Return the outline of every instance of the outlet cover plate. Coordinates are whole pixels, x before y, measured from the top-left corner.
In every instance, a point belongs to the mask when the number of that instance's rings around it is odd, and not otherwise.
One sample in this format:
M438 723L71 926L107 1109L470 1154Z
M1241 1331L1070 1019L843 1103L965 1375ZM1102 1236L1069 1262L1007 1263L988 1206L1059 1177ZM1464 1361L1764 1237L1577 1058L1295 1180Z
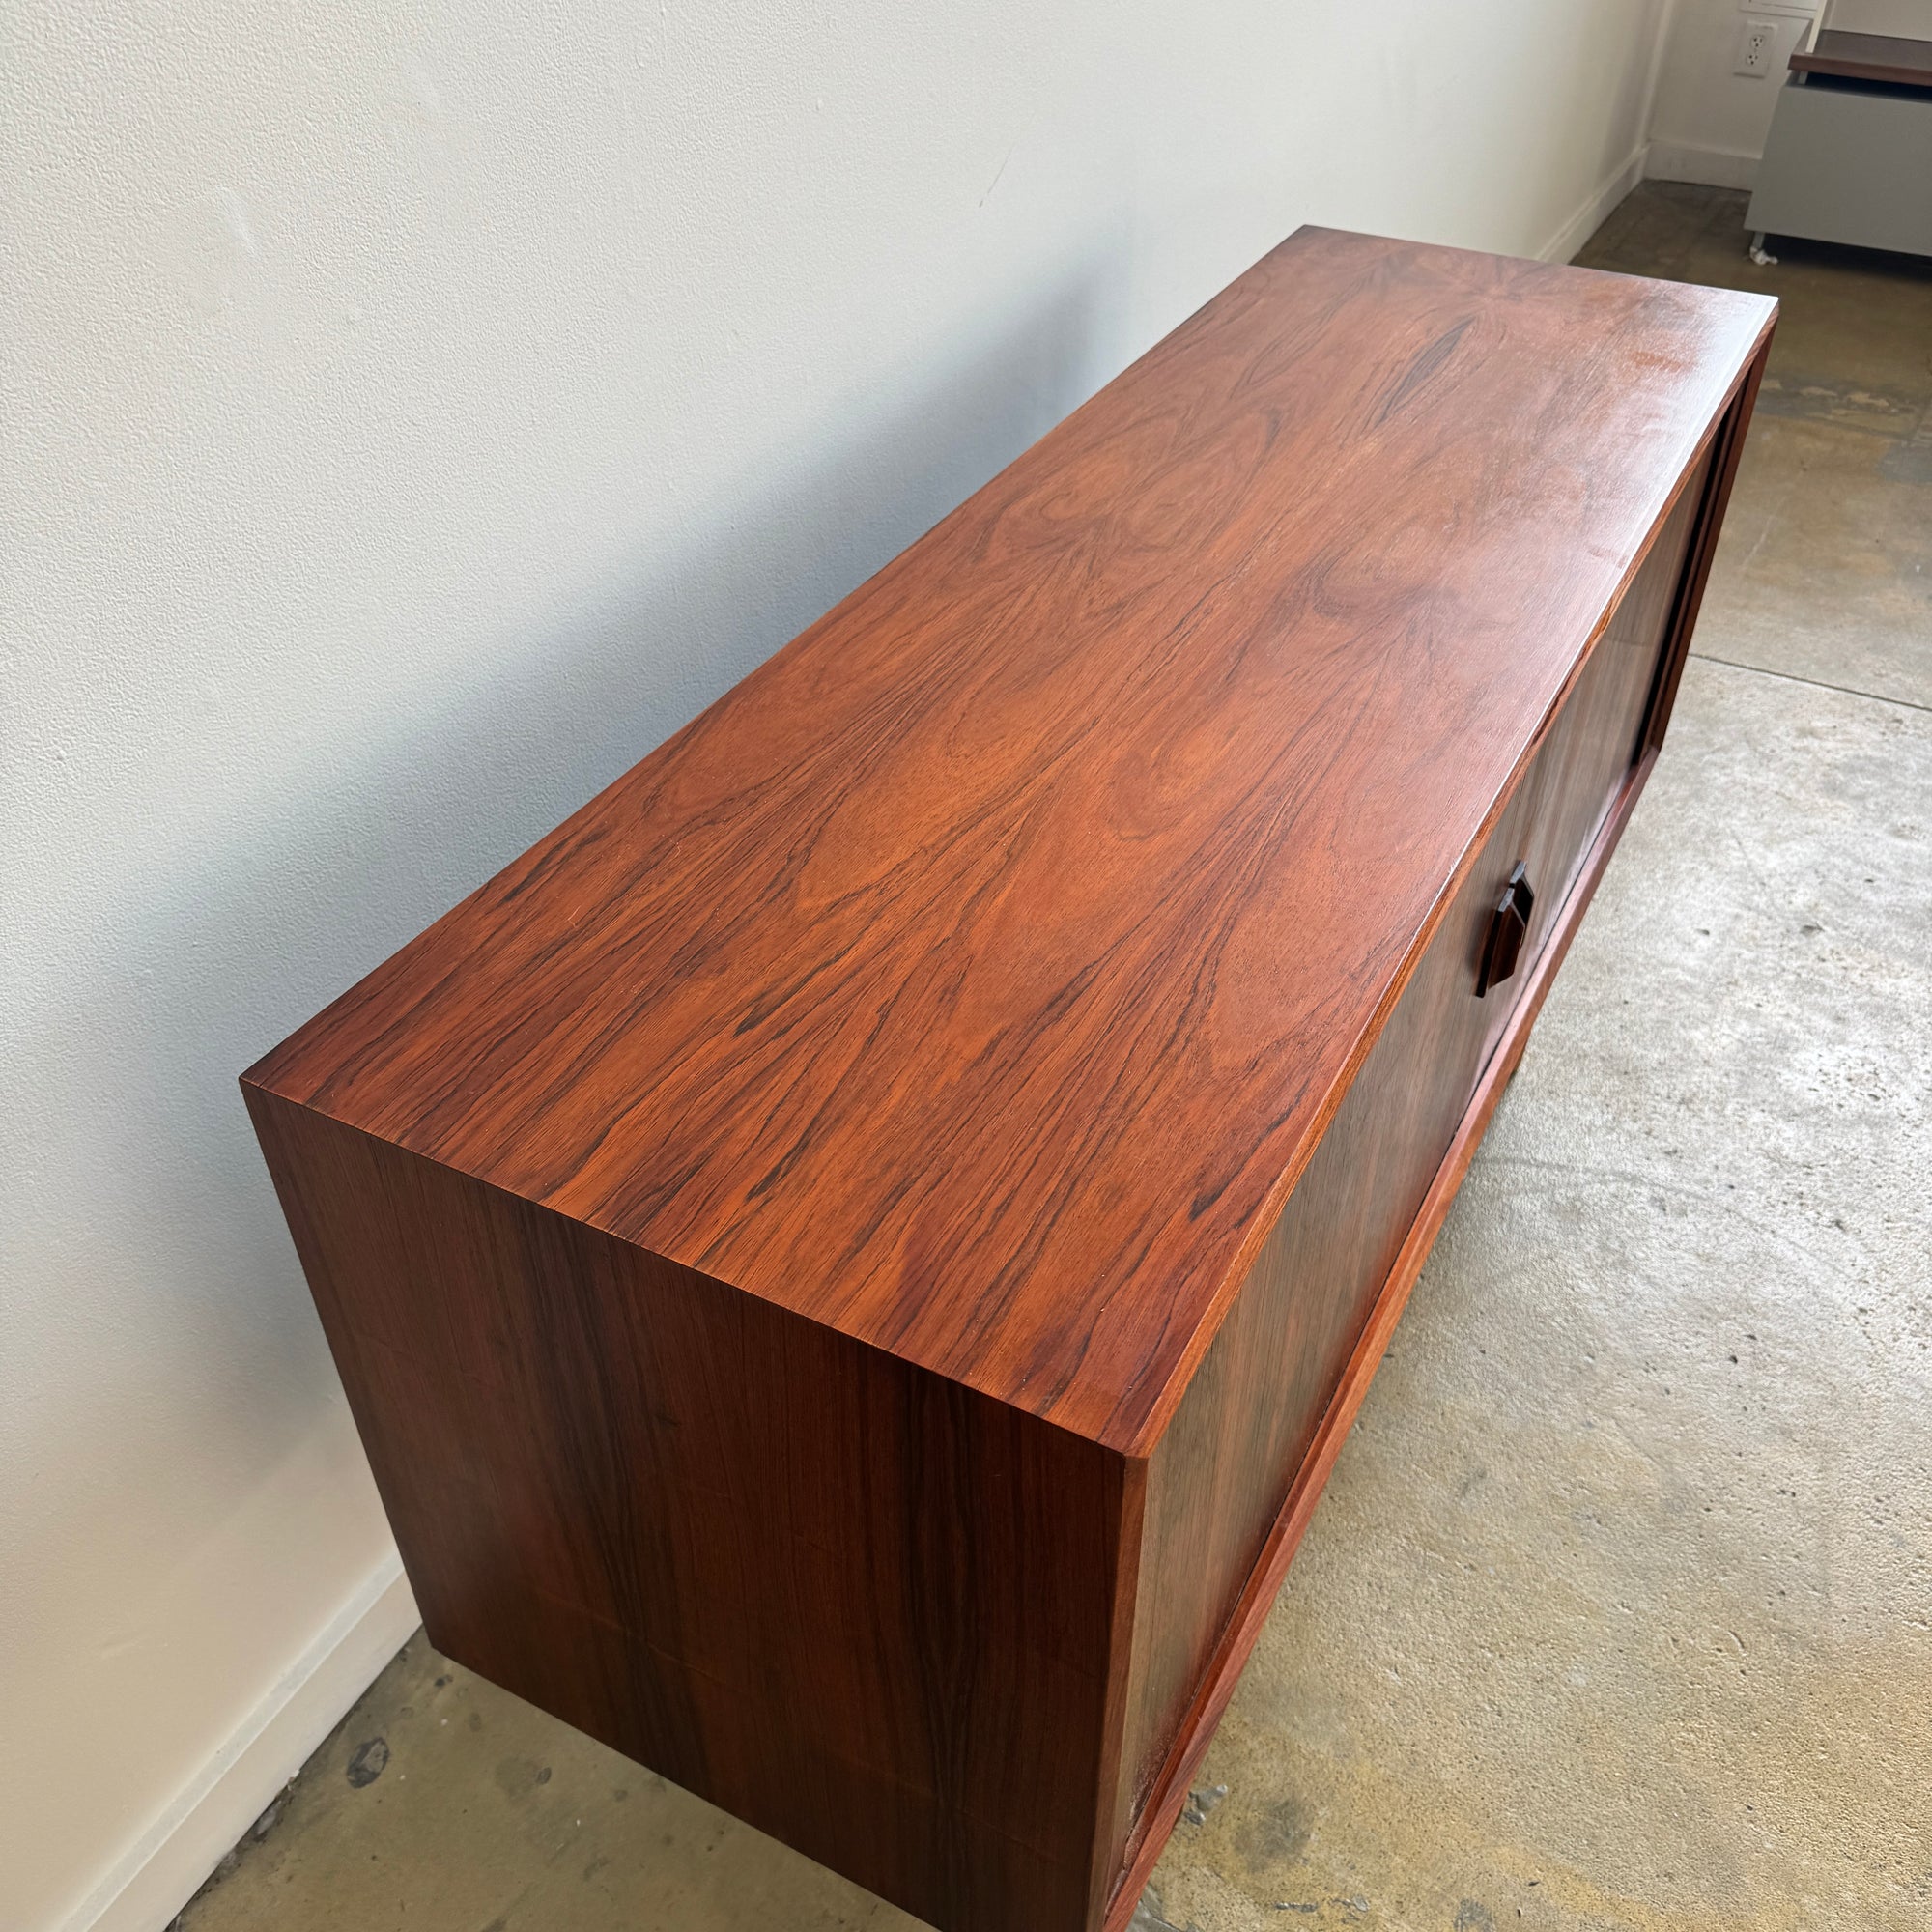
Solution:
M1774 71L1783 32L1782 23L1771 17L1747 17L1740 24L1733 72L1739 75L1753 77L1767 77Z

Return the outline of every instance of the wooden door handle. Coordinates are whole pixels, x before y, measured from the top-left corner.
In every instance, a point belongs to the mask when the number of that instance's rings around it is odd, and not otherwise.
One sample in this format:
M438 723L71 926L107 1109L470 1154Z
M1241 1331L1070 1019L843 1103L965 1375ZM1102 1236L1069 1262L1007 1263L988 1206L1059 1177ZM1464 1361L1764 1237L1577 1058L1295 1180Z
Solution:
M1492 986L1507 980L1515 973L1534 906L1535 895L1528 881L1525 865L1519 862L1512 871L1492 916L1479 972L1476 995L1482 999Z

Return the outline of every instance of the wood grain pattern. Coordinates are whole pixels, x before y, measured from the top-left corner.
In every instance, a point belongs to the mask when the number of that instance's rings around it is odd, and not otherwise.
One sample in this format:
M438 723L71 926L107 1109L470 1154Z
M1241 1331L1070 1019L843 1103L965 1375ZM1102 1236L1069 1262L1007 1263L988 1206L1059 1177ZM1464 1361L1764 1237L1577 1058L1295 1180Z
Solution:
M1793 52L1788 65L1793 71L1932 89L1932 41L1828 29L1818 33L1814 46Z
M243 1090L433 1638L454 1657L951 1932L1089 1932L1124 1923L1555 964L1657 753L1762 368L1773 305L1749 297L1303 230L773 661L243 1076ZM1486 919L1519 862L1537 893L1515 977L1475 997Z
M1418 945L1435 899L1612 605L1626 571L1770 321L1765 299L1304 229L748 680L258 1065L255 1083L1131 1454L1154 1439Z
M253 1114L433 1642L485 1676L938 1925L1063 1928L1088 1923L1122 1550L1138 1520L1134 1465L1062 1430L303 1108L254 1094Z

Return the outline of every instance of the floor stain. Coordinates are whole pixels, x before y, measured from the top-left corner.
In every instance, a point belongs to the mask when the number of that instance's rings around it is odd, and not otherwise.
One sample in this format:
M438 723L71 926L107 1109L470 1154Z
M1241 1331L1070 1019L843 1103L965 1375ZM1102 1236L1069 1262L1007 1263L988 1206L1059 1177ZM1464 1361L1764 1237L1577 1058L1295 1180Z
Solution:
M1251 1870L1264 1876L1297 1857L1308 1846L1312 1828L1302 1805L1293 1797L1282 1797L1266 1804L1257 1812L1243 1819L1236 1833L1236 1845Z
M550 1783L553 1774L551 1767L528 1758L513 1756L502 1759L495 1769L495 1781L499 1789L514 1802L527 1798L540 1788Z

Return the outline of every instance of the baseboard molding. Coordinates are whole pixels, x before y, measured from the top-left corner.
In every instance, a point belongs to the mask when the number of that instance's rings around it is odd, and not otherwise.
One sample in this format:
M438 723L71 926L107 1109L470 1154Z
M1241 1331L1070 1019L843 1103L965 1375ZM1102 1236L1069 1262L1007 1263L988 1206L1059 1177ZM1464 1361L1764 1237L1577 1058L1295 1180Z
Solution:
M1645 178L1737 189L1753 188L1761 158L1759 154L1655 141L1650 144Z
M1644 178L1647 160L1647 147L1640 143L1618 168L1599 185L1538 254L1536 259L1552 263L1566 263L1572 260L1610 213Z
M161 1932L418 1626L421 1618L394 1551L370 1575L194 1777L121 1856L100 1883L59 1926L56 1932Z

